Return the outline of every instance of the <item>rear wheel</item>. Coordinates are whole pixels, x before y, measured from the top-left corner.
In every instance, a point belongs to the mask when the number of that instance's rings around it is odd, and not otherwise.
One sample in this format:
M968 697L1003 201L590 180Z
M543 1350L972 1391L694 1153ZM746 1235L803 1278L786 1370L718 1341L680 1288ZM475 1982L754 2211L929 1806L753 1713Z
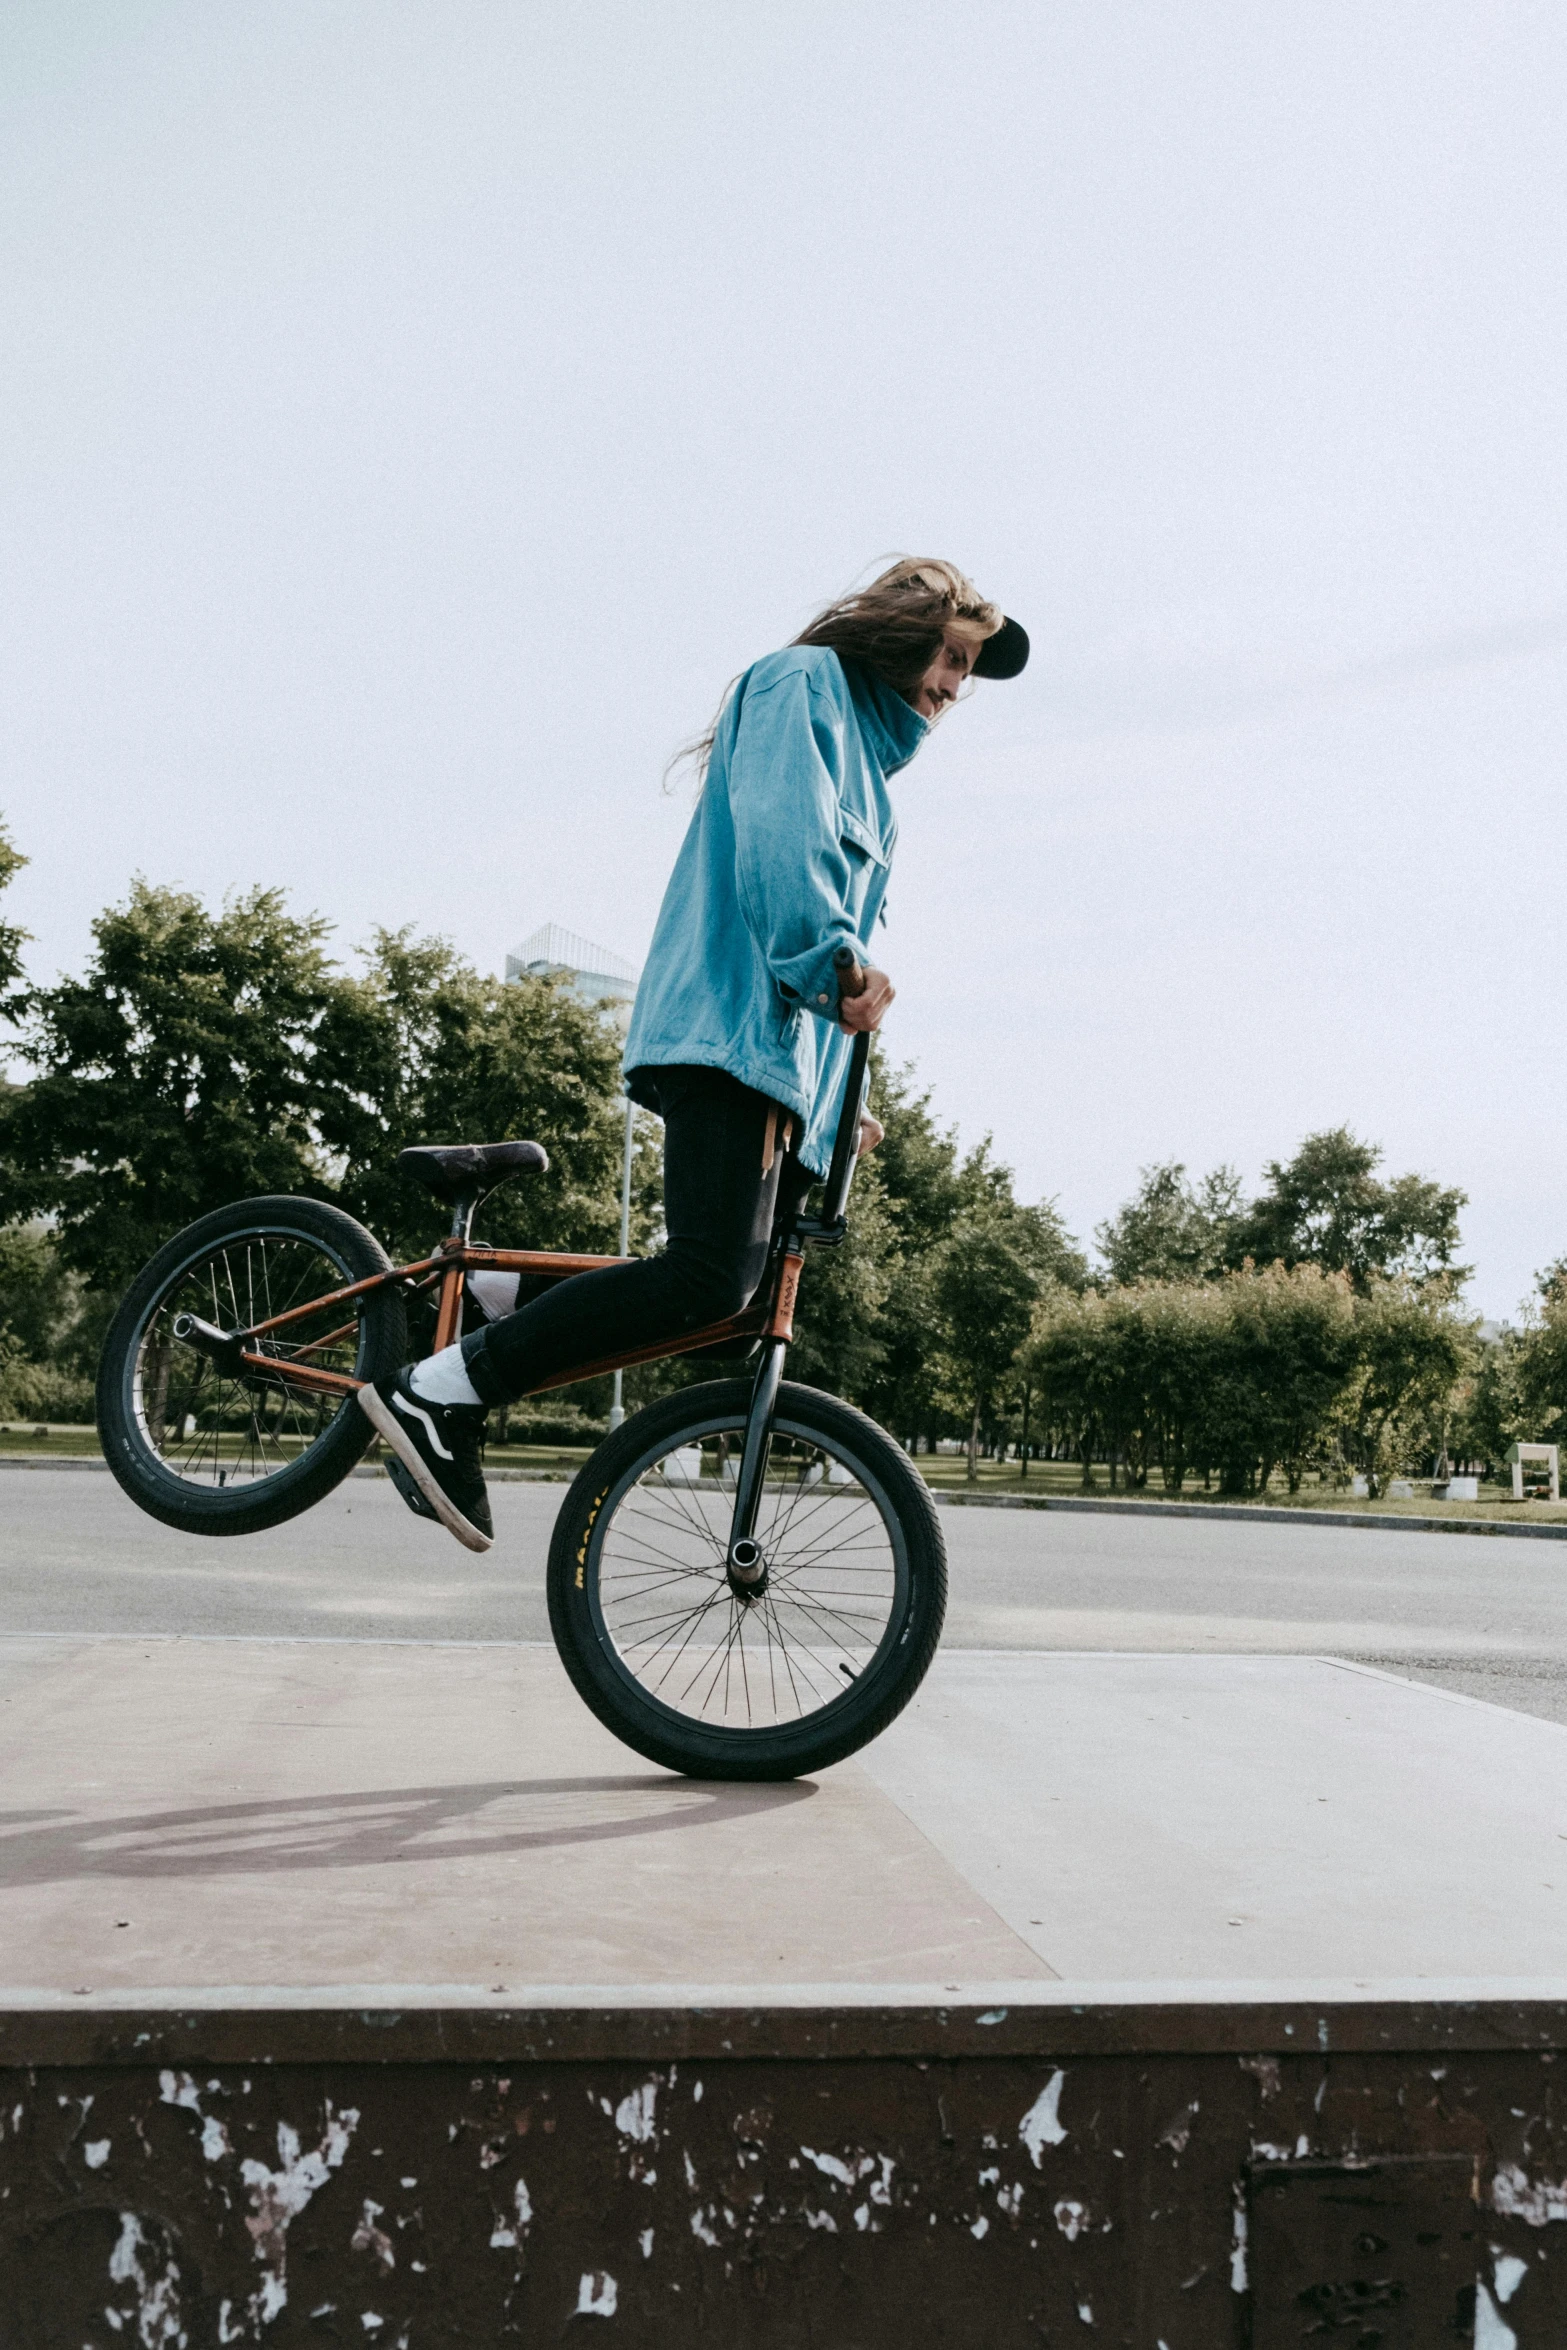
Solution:
M97 1381L98 1422L107 1462L124 1490L149 1514L184 1531L213 1535L245 1533L278 1524L312 1505L341 1481L367 1449L374 1432L353 1395L316 1394L287 1382L283 1367L294 1360L368 1381L394 1369L405 1359L406 1319L401 1290L393 1283L330 1307L310 1302L388 1269L390 1261L374 1237L343 1211L307 1198L280 1196L242 1202L202 1219L168 1242L131 1286L108 1332ZM183 1316L235 1331L303 1308L311 1308L256 1343L280 1371L235 1377L175 1332Z
M741 1780L788 1779L838 1761L875 1737L914 1695L936 1649L945 1610L944 1540L926 1486L901 1450L866 1416L838 1399L787 1382L780 1388L755 1535L766 1565L762 1583L748 1592L729 1579L727 1560L734 1487L751 1390L737 1380L688 1389L641 1412L601 1444L572 1485L556 1524L550 1555L549 1598L555 1641L577 1689L602 1722L642 1755L692 1776Z

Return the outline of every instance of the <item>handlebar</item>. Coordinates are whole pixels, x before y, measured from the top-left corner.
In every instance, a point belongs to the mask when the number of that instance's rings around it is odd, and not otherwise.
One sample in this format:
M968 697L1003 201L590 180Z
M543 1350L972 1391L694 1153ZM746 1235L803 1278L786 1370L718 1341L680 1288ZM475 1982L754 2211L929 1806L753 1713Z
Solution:
M821 1214L824 1225L841 1224L858 1155L859 1134L867 1087L867 1072L870 1037L868 1030L855 1033ZM867 982L865 971L849 948L843 946L834 955L841 999L856 997L864 992Z

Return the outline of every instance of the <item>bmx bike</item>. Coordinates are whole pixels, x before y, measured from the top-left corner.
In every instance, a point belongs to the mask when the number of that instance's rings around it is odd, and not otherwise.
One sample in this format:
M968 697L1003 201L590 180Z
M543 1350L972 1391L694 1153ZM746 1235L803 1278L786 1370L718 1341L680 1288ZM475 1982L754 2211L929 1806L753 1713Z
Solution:
M809 1172L786 1163L765 1277L749 1307L725 1321L566 1371L532 1392L680 1353L757 1351L754 1373L685 1387L636 1412L598 1445L565 1494L550 1544L546 1586L553 1639L585 1703L619 1739L654 1762L692 1777L776 1781L823 1768L871 1741L914 1696L938 1644L947 1596L944 1542L928 1490L900 1446L856 1407L782 1376L805 1251L842 1242L866 1086L868 1036L856 1036L823 1200L808 1216ZM207 1215L168 1242L129 1287L106 1337L96 1395L105 1458L126 1494L145 1512L181 1531L223 1537L270 1528L311 1507L347 1476L375 1439L355 1391L409 1360L409 1305L419 1303L434 1352L460 1335L465 1276L486 1269L559 1280L624 1259L489 1247L471 1237L476 1209L501 1183L549 1164L536 1142L405 1149L396 1162L450 1208L450 1231L429 1257L394 1265L373 1235L343 1210L306 1196L257 1197Z

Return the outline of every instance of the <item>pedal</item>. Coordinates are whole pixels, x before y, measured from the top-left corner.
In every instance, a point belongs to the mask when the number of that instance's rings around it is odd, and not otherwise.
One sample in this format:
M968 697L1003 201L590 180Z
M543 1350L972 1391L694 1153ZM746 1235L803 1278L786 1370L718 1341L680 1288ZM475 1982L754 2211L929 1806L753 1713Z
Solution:
M441 1522L436 1512L401 1459L393 1453L387 1457L386 1466L389 1478L409 1508L417 1515L437 1524Z

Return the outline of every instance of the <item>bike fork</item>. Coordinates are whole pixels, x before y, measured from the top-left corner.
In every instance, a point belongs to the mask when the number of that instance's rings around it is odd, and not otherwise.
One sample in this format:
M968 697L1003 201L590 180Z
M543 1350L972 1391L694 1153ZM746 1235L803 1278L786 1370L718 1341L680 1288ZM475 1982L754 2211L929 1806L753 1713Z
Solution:
M787 1342L782 1336L766 1339L753 1385L738 1476L727 1561L730 1580L744 1596L755 1593L766 1575L766 1560L753 1535L764 1484L774 1416Z

